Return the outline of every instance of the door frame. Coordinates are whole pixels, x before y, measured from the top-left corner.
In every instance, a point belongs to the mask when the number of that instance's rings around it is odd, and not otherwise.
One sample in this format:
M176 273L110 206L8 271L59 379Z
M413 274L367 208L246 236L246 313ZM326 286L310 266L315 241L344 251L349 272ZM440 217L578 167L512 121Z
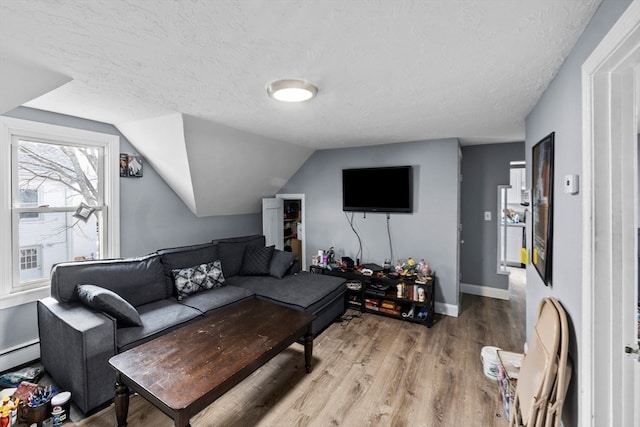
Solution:
M305 194L297 194L284 193L280 194L276 194L275 197L280 199L287 200L300 200L301 204L302 216L301 214L302 228L300 238L302 242L302 251L301 270L305 271L307 268L306 245L306 215Z
M580 425L598 426L605 425L640 425L638 410L634 404L640 397L638 386L638 362L624 354L624 346L631 345L637 349L637 334L630 316L636 311L637 291L637 183L636 179L637 161L637 101L634 86L634 71L640 63L640 0L634 0L582 66L582 113L583 133L582 156L583 161L582 216L582 331L579 352Z

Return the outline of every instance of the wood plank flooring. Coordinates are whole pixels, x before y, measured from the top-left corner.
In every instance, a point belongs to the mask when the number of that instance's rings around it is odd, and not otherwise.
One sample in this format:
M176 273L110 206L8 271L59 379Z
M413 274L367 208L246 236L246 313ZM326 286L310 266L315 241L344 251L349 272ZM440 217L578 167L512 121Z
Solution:
M313 373L305 374L303 345L294 344L190 420L193 427L236 426L501 426L507 426L498 398L497 385L483 375L480 353L483 346L492 345L514 351L522 351L525 322L524 289L517 283L512 289L512 299L507 301L461 294L462 310L458 318L439 316L435 325L431 328L370 314L361 315L353 310L346 313L357 317L334 324L314 341ZM172 421L139 396L132 396L128 421L129 427L148 426L172 426ZM114 409L112 405L88 418L76 421L77 426L112 427L115 423Z

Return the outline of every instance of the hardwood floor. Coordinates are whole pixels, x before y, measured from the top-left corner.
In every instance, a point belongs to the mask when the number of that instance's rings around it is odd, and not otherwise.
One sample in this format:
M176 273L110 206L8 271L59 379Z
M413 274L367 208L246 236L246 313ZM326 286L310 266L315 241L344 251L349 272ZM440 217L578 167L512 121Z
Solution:
M192 419L191 426L484 426L507 426L499 401L496 383L484 376L480 359L482 346L491 345L514 351L523 351L525 322L524 289L521 283L521 271L512 274L512 299L507 301L462 294L462 311L458 318L439 316L435 325L431 328L374 315L349 311L346 315L357 315L348 320L334 324L314 341L313 372L305 374L303 345L295 344L277 356ZM173 426L172 421L139 396L132 396L128 420L128 426ZM79 426L112 427L115 423L114 409L112 405L90 417L74 423Z

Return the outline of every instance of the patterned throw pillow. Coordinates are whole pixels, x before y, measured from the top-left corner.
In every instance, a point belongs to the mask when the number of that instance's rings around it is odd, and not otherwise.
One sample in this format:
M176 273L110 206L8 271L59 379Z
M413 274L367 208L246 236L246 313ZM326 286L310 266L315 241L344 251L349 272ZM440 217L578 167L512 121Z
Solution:
M217 260L211 263L207 263L187 268L172 270L174 281L178 295L178 300L182 300L186 296L191 295L200 291L220 287L224 284L225 280L222 270L220 260Z
M248 276L269 275L270 271L270 266L275 247L274 245L266 247L260 247L246 246L241 271L241 275Z

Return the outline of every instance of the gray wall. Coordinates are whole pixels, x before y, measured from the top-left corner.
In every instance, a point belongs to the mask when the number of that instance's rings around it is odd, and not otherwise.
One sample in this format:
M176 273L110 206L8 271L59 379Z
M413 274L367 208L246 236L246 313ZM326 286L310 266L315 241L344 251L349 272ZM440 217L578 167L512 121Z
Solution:
M583 308L581 304L582 284L581 276L582 262L581 256L582 238L581 233L582 223L581 219L582 195L569 195L562 192L562 178L569 174L580 174L582 169L582 125L581 66L586 59L630 3L630 0L604 0L554 79L526 120L526 141L527 169L531 169L531 150L534 144L555 130L555 149L553 235L553 277L551 287L546 287L533 267L528 265L526 294L527 306L527 337L530 337L538 304L544 297L553 296L559 300L567 311L572 328L570 352L574 362L574 373L579 373L581 356L578 352L582 331L581 317ZM580 386L580 377L573 375L563 417L565 425L577 425L578 415L578 397ZM527 187L532 187L529 173Z
M437 273L436 301L453 306L458 305L457 231L459 156L459 145L457 139L449 139L391 144L371 147L324 150L316 151L283 188L281 193L304 193L306 204L306 237L307 263L310 264L310 257L320 249L335 248L338 256L349 256L355 260L358 249L358 242L342 210L342 169L347 168L407 165L414 165L414 214L392 214L390 221L394 258L424 258ZM361 235L363 246L361 261L381 264L390 254L385 214L359 213L354 215L354 225Z
M508 276L503 274L497 274L497 230L499 217L497 210L497 185L509 185L510 179L510 161L525 160L524 141L504 144L492 144L462 147L462 171L463 179L461 192L462 222L462 238L465 242L461 247L461 283L504 289L508 289ZM484 211L492 211L492 221L484 221Z
M145 164L143 178L120 178L120 189L121 257L141 255L165 247L204 242L215 238L262 233L261 214L207 217L197 218L149 165ZM0 355L8 348L22 344L38 338L35 303L29 303L19 306L0 310ZM136 152L127 139L112 125L28 108L21 107L8 112L5 116L117 135L120 137L120 152Z

